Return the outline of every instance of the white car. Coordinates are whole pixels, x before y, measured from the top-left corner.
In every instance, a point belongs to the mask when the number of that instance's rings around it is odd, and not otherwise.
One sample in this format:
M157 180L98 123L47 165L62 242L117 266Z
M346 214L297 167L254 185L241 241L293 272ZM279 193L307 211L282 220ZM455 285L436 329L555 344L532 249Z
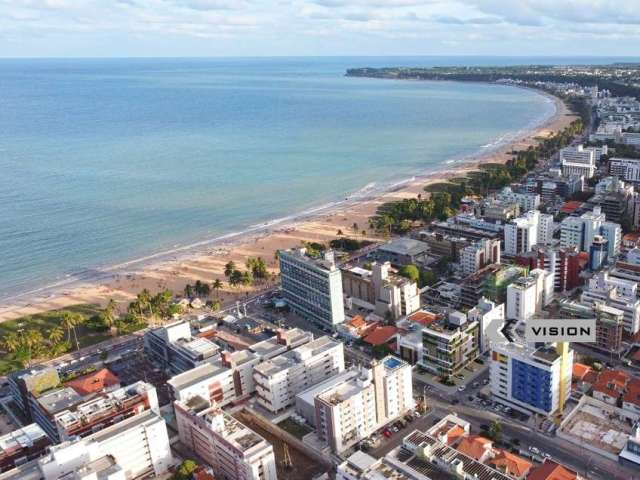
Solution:
M458 389L458 391L462 392L466 390L466 388L463 384L463 386L460 386Z
M531 446L529 447L529 451L536 455L540 454L540 450L535 447Z

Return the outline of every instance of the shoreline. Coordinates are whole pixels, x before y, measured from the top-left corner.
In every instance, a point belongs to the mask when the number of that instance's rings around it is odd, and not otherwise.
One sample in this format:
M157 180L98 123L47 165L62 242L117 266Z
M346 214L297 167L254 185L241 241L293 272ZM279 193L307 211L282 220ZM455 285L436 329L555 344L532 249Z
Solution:
M538 143L537 138L548 136L562 129L575 118L560 99L545 92L526 88L553 101L555 110L551 115L537 123L502 137L476 152L460 158L445 159L438 170L426 170L411 177L381 184L371 183L341 200L327 203L296 213L249 226L248 228L154 253L146 256L95 270L84 279L81 273L64 280L0 299L0 322L81 303L105 304L112 298L119 302L121 311L126 310L126 305L142 288L148 288L152 293L167 287L177 294L181 293L185 284L198 280L210 282L219 277L226 285L219 298L224 302L243 298L248 292L260 290L260 285L245 289L229 288L223 274L224 264L231 260L242 267L248 257L263 256L270 271L277 270L274 254L276 250L293 247L304 241L327 242L335 237L339 229L354 238L378 241L382 239L368 233L363 236L361 231L355 234L351 227L356 222L362 229L368 227L368 217L384 202L415 197L428 184L444 181L452 176L464 175L482 163L502 163L510 158L509 152Z

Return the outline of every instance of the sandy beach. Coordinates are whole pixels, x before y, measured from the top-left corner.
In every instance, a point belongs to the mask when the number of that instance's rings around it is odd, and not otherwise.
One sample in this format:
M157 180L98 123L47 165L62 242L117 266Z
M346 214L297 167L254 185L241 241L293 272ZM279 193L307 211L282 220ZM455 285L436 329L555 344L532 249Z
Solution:
M503 163L512 157L508 152L526 148L564 128L575 118L560 100L554 98L557 112L542 125L486 154L481 154L464 163L450 164L451 168L415 178L384 193L349 199L325 210L321 209L300 219L267 225L254 231L209 244L204 242L183 250L148 257L144 262L125 264L102 271L99 280L81 281L41 290L9 299L0 304L0 321L12 320L27 315L77 304L105 304L112 298L120 303L121 311L125 311L127 303L145 287L153 293L167 287L179 295L187 284L198 280L209 283L218 278L224 282L225 287L219 295L225 304L246 297L250 292L269 286L261 283L248 289L229 287L223 274L224 266L230 259L243 268L247 257L263 257L272 273L277 271L276 250L297 246L306 241L327 242L335 238L339 229L351 238L382 241L368 230L368 219L382 203L399 199L416 197L427 184L445 180L475 169L482 163ZM358 225L358 233L354 234L353 223Z

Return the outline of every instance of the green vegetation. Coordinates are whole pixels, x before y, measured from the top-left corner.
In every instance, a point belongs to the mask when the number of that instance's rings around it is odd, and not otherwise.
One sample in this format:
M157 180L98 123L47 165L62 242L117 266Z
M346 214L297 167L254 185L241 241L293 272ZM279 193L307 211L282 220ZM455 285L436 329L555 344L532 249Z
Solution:
M302 242L302 245L306 250L307 255L314 258L319 258L323 252L327 249L326 245L316 242Z
M191 480L193 474L199 466L194 460L189 459L185 459L178 467L174 474L171 478L171 480Z
M225 265L225 269L224 274L228 277L228 281L230 286L235 287L240 285L244 286L248 286L252 285L253 281L253 277L250 271L242 271L236 268L235 264L232 260Z
M302 438L313 430L308 427L296 422L289 417L277 424L278 427L299 439L303 439Z
M417 266L412 264L401 267L398 273L402 276L412 281L413 282L418 283L420 278L420 272Z
M104 312L95 305L77 305L61 310L54 310L39 314L30 315L14 320L0 323L0 348L2 352L0 356L0 374L4 375L13 371L29 366L37 359L43 359L56 357L74 348L80 348L98 343L108 338L105 333L92 328L92 323L88 321L98 317Z
M344 238L336 239L330 241L329 246L331 249L340 250L351 252L359 250L363 248L372 244L372 242L364 240L360 241L345 237Z
M494 420L491 424L489 428L488 434L489 438L493 440L495 442L500 442L502 435L502 424L496 420Z
M430 194L426 199L419 195L415 198L385 203L378 208L376 214L369 219L369 226L378 233L386 236L406 233L416 224L424 224L436 219L443 220L454 215L466 195L479 195L484 196L491 192L502 188L521 178L530 170L535 167L540 159L548 158L561 148L568 146L574 137L583 130L584 124L582 119L576 119L568 127L552 136L544 139L535 147L512 152L513 157L504 164L491 163L482 165L480 170L469 173L466 179L457 177L455 182L439 183L426 186L424 190Z

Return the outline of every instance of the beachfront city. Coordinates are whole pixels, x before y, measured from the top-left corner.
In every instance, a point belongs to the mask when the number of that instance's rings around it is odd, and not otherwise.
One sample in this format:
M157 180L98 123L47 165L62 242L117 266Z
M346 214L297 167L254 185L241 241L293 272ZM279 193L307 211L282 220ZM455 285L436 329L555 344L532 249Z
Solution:
M340 24L361 56L337 59L71 59L113 47L116 57L147 57L158 31L170 39L158 44L179 53L213 37L230 49L239 24L248 40L276 48L271 34L260 37L261 9L241 21L226 16L249 7L242 2L192 2L175 8L158 4L141 16L142 2L113 2L115 12L88 11L69 2L30 2L0 14L16 26L0 30L0 58L4 38L25 40L30 24L41 32L17 53L53 58L0 60L0 198L7 211L0 215L0 396L0 480L640 480L640 60L623 57L462 57L459 44L504 48L505 28L517 26L531 46L561 40L531 33L563 21L536 2L514 1L521 8L512 17L485 2L472 2L473 17L443 16L431 2L313 2L301 17L283 17L281 37L287 39L292 18ZM440 32L448 57L371 57L356 48L367 36L407 28L418 20L456 30L456 42ZM619 42L639 20L634 2L620 1L614 21L621 25L612 41L598 28L595 43ZM578 1L581 22L592 28L607 2ZM424 17L405 10L424 3L435 11ZM108 22L115 18L130 20L128 34ZM210 167L216 156L227 159L229 172ZM573 51L592 45L582 30ZM170 8L172 30L166 32L162 8ZM284 156L292 173L269 164ZM405 12L402 17L381 14L390 5ZM367 34L349 26L373 21ZM166 117L158 118L156 107L166 101ZM640 47L637 31L624 41ZM305 49L309 32L296 31ZM261 123L267 110L275 124ZM51 26L71 17L85 20ZM330 11L343 12L341 24Z

